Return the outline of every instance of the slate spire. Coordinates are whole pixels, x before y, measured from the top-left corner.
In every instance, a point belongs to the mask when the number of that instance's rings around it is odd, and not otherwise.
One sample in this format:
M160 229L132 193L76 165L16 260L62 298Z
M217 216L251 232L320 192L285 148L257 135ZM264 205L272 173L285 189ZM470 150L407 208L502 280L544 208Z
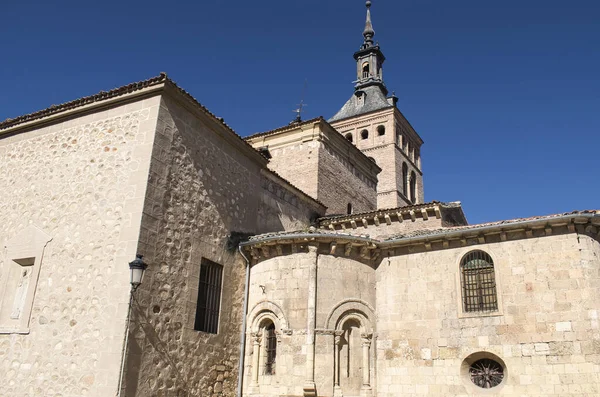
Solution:
M373 39L375 32L372 25L370 10L371 4L372 4L370 0L366 1L367 12L365 28L363 32L365 46L369 47L373 46Z

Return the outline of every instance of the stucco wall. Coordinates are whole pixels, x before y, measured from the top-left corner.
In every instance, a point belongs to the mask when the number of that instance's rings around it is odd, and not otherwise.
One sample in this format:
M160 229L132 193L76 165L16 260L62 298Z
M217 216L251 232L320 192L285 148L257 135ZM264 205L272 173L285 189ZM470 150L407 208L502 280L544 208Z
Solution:
M598 286L600 262L598 242L586 236L574 233L438 251L417 253L384 259L377 272L378 336L377 348L378 370L378 390L380 396L411 396L430 395L463 396L481 393L460 371L463 360L472 353L483 351L493 353L507 364L507 380L492 394L511 396L591 396L600 393L599 365L600 361L598 313L600 293ZM492 316L468 317L460 314L461 291L458 276L460 258L472 249L480 249L490 253L496 266L500 314Z
M0 239L3 243L0 258L4 271L14 258L6 257L11 248L5 244L33 225L52 238L44 250L27 334L0 333L0 372L2 396L58 395L63 396L111 396L117 392L129 288L129 270L126 264L135 258L151 151L158 110L158 96L101 111L82 117L76 117L32 130L0 138ZM12 297L4 296L4 302L12 301Z

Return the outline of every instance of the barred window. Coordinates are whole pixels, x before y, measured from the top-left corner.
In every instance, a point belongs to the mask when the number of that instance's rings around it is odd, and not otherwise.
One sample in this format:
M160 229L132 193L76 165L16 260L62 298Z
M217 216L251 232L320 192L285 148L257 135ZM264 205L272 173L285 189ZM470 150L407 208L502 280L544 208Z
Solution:
M274 375L275 373L276 352L277 346L277 341L274 324L272 322L265 328L264 335L265 339L266 343L265 344L266 350L265 371L265 375Z
M197 305L194 329L199 331L216 334L218 332L218 328L221 294L221 290L223 266L202 257L200 269L200 276L199 280Z
M477 312L496 311L498 308L494 266L492 259L488 254L479 250L469 252L464 256L461 262L461 279L463 303L463 308L465 312Z

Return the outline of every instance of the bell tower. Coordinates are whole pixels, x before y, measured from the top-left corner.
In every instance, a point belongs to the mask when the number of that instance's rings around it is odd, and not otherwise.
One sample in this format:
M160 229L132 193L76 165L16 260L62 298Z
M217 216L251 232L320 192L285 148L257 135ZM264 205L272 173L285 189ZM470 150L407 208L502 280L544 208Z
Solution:
M367 17L364 32L363 30L364 41L359 50L353 55L357 63L357 77L355 89L359 89L371 86L378 86L387 96L387 90L383 82L383 65L385 58L378 44L374 44L373 38L375 33L372 26L370 9L371 5L371 1L366 1L367 13Z
M398 99L393 93L390 97L383 80L383 65L385 58L378 44L374 40L375 33L371 17L372 2L368 0L366 4L367 11L365 27L363 31L363 42L353 56L356 62L356 80L354 84L354 93L339 111L328 121L341 134L375 162L382 170L378 177L377 190L377 209L391 208L424 203L423 187L423 174L421 168L421 146L423 142L418 134L397 107Z

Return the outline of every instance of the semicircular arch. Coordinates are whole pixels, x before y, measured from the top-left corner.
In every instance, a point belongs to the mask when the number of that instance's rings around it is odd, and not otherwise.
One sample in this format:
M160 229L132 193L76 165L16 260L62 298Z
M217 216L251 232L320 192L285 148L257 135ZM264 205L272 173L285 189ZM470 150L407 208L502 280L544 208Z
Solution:
M287 320L281 307L273 302L267 301L263 301L257 303L248 314L248 324L250 325L250 329L254 332L258 332L262 323L265 319L269 319L273 321L277 329L283 331L289 328Z
M346 299L335 305L327 317L325 325L327 329L340 329L347 320L354 319L358 320L365 331L370 332L374 329L375 319L375 310L369 303L360 299Z

